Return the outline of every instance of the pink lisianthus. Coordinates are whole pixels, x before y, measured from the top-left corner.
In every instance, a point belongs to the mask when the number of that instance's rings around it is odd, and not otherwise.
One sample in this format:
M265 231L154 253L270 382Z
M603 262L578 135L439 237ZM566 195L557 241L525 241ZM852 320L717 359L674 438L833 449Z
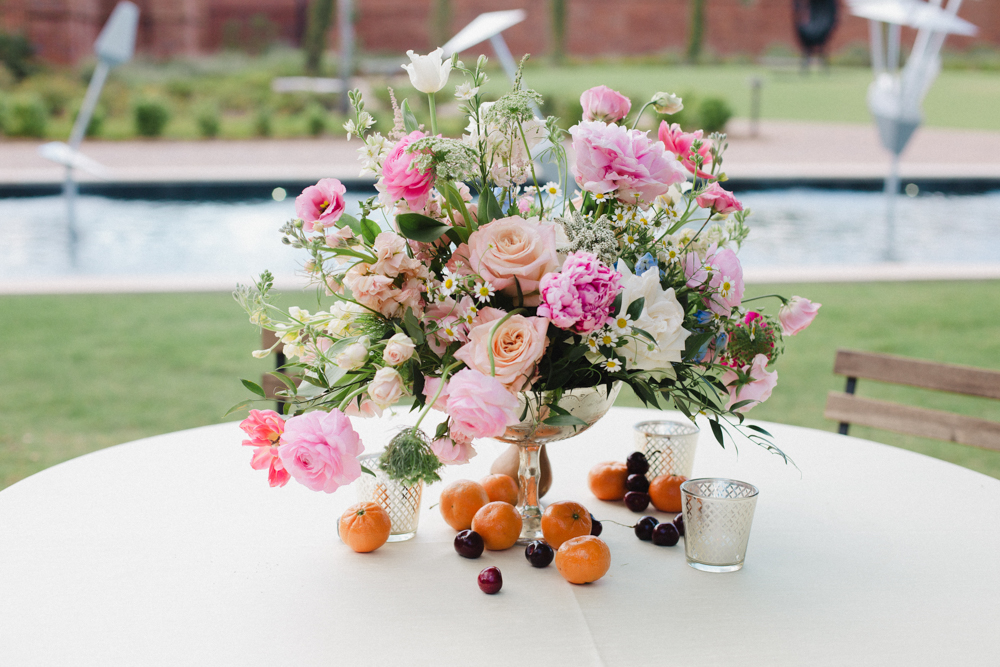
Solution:
M711 141L703 139L703 130L698 130L693 133L685 133L678 124L668 125L667 121L662 121L658 133L658 139L663 142L666 150L676 155L689 172L700 178L711 178L711 174L704 170L712 168ZM695 152L693 145L696 140L702 140L701 147ZM695 155L701 156L702 169L698 169Z
M315 228L322 229L333 226L340 219L346 207L345 197L346 187L337 179L328 178L320 180L316 185L307 187L295 200L296 215L303 221L303 228L310 233Z
M665 194L671 184L683 181L686 177L683 167L664 148L663 142L652 142L645 132L628 129L622 126L593 121L584 121L570 129L577 158L573 171L576 182L583 190L595 193L615 193L616 198L626 204L651 203L660 195Z
M240 427L250 438L243 441L242 445L256 447L251 461L251 467L256 470L269 469L269 486L284 486L290 478L289 474L284 468L278 456L278 443L285 428L285 422L282 417L272 410L251 410L248 417L240 423Z
M452 421L451 430L452 438L456 437L469 439L501 436L506 430L506 426L518 423L518 400L498 379L467 367L455 374L448 383L449 395L447 409Z
M312 490L330 493L358 478L361 473L361 467L357 457L365 450L358 433L353 429L349 418L337 409L328 412L314 411L290 418L286 423L281 445L278 453L285 470L297 481Z
M496 220L480 227L470 235L468 242L469 267L497 290L516 298L519 292L524 298L524 305L537 306L540 300L538 291L541 278L558 267L555 225L534 219L525 220L517 215ZM458 247L455 255L464 252L464 248Z
M595 331L607 322L615 298L621 288L621 274L602 264L594 254L580 251L568 256L560 273L550 273L544 276L541 282L541 292L542 302L537 311L538 315L549 319L555 326L585 335Z
M470 439L457 432L452 432L451 437L445 436L435 440L431 444L431 450L436 454L440 461L446 465L456 465L468 463L470 459L475 457L477 453Z
M713 183L695 198L699 207L712 210L713 212L724 215L743 210L742 204L734 197L732 193L728 192L717 183Z
M580 101L583 111L583 121L618 122L627 116L631 108L631 101L622 94L603 85L599 85L583 92Z
M763 354L759 354L754 357L752 364L743 367L742 371L751 377L751 381L739 387L738 382L739 376L734 370L728 370L723 373L720 379L728 388L730 397L725 407L727 410L740 401L749 400L754 402L737 408L736 412L745 413L755 406L767 400L770 396L777 383L777 372L765 370L769 359Z
M547 336L548 320L543 317L529 317L514 315L501 324L484 316L470 329L468 342L455 352L455 358L483 374L495 373L495 379L512 392L518 392L530 385L535 375L537 365L548 344ZM449 385L449 391L454 395L454 380ZM491 364L489 355L492 349L493 363ZM502 316L502 311L496 311Z
M709 309L713 312L728 317L732 309L740 305L745 289L742 268L736 253L729 249L719 250L714 243L709 249L703 261L696 252L688 253L685 259L685 272L688 287L708 292L706 298Z
M808 327L816 316L821 305L799 296L794 296L780 308L778 317L782 327L782 334L790 336L795 335Z
M422 171L412 165L415 156L406 151L410 144L429 135L415 130L398 141L383 162L382 177L377 185L378 189L389 197L392 202L404 199L411 210L420 210L426 205L434 183L434 172L429 169Z

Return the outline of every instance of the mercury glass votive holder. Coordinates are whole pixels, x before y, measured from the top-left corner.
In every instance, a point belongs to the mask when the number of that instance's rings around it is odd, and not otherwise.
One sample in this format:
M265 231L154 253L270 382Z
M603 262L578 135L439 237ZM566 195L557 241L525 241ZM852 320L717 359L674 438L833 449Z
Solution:
M379 459L382 453L378 452L363 456L359 459L362 465L375 473L374 477L364 472L356 482L358 502L373 502L381 506L388 514L391 520L391 528L388 542L396 542L408 540L414 537L418 526L423 483L411 486L392 479L381 469Z
M699 435L699 429L694 423L664 420L638 422L634 427L635 448L646 456L650 466L647 476L650 480L661 475L678 475L687 478L691 476Z
M755 486L742 481L720 478L698 478L681 483L682 506L685 535L685 550L688 564L695 569L711 572L732 572L743 568L756 502L759 492Z

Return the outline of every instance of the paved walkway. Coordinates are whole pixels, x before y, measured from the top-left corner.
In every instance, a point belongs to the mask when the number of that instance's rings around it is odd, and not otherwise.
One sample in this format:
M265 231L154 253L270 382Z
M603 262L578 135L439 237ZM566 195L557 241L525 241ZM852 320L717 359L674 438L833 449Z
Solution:
M356 159L359 140L319 139L174 142L170 141L84 142L83 153L108 167L115 182L206 182L316 180L325 176L357 181L359 169ZM763 121L757 137L750 137L747 123L738 119L731 123L727 167L730 177L762 179L831 178L881 178L886 174L890 158L880 145L873 125L823 124L786 121ZM1000 178L1000 132L920 128L900 163L903 178L956 178L963 177ZM39 142L0 140L0 184L59 183L63 177L63 169L37 156ZM92 178L81 173L80 180Z

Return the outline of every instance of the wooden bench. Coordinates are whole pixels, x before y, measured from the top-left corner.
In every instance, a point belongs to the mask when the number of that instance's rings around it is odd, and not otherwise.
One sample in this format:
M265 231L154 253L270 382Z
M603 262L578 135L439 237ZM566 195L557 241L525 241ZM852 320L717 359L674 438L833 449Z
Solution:
M884 354L838 349L833 373L847 377L846 392L829 392L824 414L826 418L840 422L839 433L847 436L850 423L921 437L935 439L1000 451L1000 423L943 411L916 407L856 396L857 379L861 378L934 390L1000 400L1000 371L981 369L973 367L939 363Z

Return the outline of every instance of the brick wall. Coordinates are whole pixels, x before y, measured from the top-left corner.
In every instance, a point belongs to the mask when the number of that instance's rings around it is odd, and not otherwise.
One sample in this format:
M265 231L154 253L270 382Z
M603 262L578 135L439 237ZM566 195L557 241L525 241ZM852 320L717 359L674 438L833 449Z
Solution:
M282 41L297 45L304 27L307 0L135 0L142 11L138 50L156 57L212 52L234 39L243 44L262 32L260 16L266 18L265 32L271 31ZM567 51L573 55L630 55L684 51L687 36L689 0L568 0ZM44 59L55 62L75 62L91 54L92 44L116 0L0 0L0 26L26 32ZM706 0L706 50L723 55L744 54L757 57L776 44L796 49L791 0ZM426 52L431 47L429 18L433 0L355 0L358 45L370 52L401 53L409 49ZM504 33L514 55L529 52L541 57L550 50L550 21L548 0L450 0L452 9L449 33L453 34L483 11L520 8L527 10L528 20ZM1000 15L995 0L965 0L960 14L981 28L978 38L949 37L946 46L962 50L980 42L1000 46ZM867 22L842 13L831 45L833 50L867 42ZM336 45L336 29L332 30L330 45Z

